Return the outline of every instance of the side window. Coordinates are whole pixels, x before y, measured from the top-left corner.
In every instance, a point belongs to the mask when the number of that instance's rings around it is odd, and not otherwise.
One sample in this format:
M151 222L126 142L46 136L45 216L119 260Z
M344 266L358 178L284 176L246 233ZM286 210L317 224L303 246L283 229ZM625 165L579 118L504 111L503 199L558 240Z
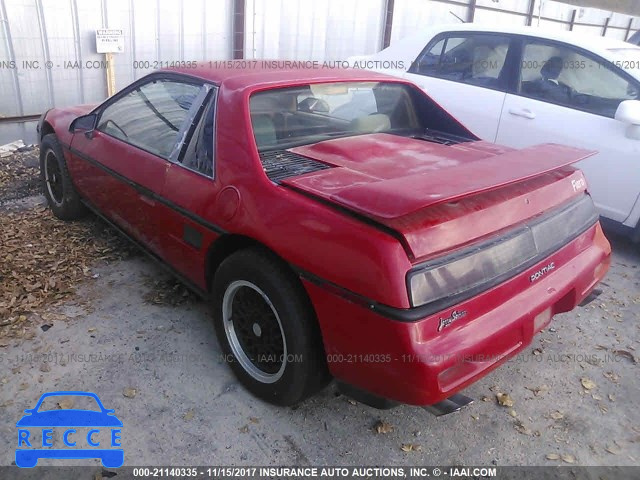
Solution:
M105 133L164 158L169 157L178 139L178 135L187 117L195 99L203 87L198 85L167 80L155 80L139 86L104 109L101 115L97 129Z
M414 73L426 75L435 75L437 71L443 49L446 39L441 39L434 44L434 45L424 52L421 55L414 64Z
M213 177L214 155L214 134L215 112L215 97L216 91L214 90L198 121L181 161L182 165L187 168L198 172L209 177Z
M638 91L634 85L607 66L606 62L582 54L572 48L559 45L533 42L525 45L522 58L519 91L521 95L544 101L582 110L595 114L613 118L618 105L624 100L638 98Z
M414 65L414 73L437 77L449 80L492 88L502 88L504 83L501 74L507 55L509 44L509 37L494 35L465 35L455 34L438 41L424 52Z

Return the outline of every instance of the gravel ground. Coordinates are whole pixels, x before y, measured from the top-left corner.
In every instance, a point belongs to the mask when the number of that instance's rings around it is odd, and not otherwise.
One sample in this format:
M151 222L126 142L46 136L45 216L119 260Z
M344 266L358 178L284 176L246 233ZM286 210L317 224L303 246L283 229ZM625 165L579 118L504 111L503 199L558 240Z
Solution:
M73 291L26 314L24 334L0 336L0 443L11 446L0 451L0 465L12 465L16 435L15 421L45 392L55 390L84 390L96 392L124 423L122 438L126 465L318 465L640 465L640 424L638 363L640 359L640 249L621 238L611 237L614 250L612 268L601 286L603 293L594 303L558 317L523 353L463 392L477 401L455 414L436 418L421 408L402 406L386 411L374 410L338 394L334 385L296 408L276 408L254 398L240 386L221 357L206 305L192 296L143 255L90 257ZM12 209L27 214L39 205L39 196L0 206L0 216Z

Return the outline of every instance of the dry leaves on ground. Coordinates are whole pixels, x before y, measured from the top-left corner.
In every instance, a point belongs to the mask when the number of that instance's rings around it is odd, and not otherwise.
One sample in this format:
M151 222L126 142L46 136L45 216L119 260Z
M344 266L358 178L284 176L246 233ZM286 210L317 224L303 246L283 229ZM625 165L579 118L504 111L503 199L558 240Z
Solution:
M123 396L127 397L128 398L134 398L137 394L137 389L128 387L123 390Z
M618 455L622 453L622 449L620 445L614 440L613 444L609 444L605 446L605 451L613 455Z
M534 396L540 396L550 391L550 387L548 385L544 384L538 387L524 387L526 388L532 392L533 392Z
M406 443L401 445L401 450L405 452L418 452L422 451L422 449L421 445L415 444Z
M37 148L27 151L14 153L6 157L0 157L0 205L6 201L37 194L40 190L39 169L39 150Z
M151 289L143 295L145 302L156 305L163 305L178 306L192 301L197 298L195 294L185 287L185 285L171 276L170 278L159 280L149 278L146 285Z
M584 377L580 379L580 381L584 389L588 390L592 390L593 389L597 386L595 382L586 377Z
M626 350L615 350L613 351L614 355L622 357L627 359L633 363L634 364L638 363L638 358L635 356L630 352Z
M29 314L41 313L45 307L62 303L72 294L80 281L92 277L91 267L99 261L109 261L129 257L134 250L127 242L114 231L94 217L76 222L66 222L56 219L49 209L38 208L17 212L0 212L0 337L18 337L24 335Z
M515 430L524 435L534 436L540 436L539 432L535 432L530 429L524 422L520 421L516 421L514 425Z
M571 464L576 462L576 459L574 455L565 453L561 454L554 453L546 454L546 458L549 460L561 460L566 463L571 463Z
M509 394L503 393L496 393L496 397L499 405L509 407L513 407L514 403L513 399L511 398Z
M387 422L381 420L376 423L374 427L375 431L379 434L386 434L392 432L394 428L392 425Z

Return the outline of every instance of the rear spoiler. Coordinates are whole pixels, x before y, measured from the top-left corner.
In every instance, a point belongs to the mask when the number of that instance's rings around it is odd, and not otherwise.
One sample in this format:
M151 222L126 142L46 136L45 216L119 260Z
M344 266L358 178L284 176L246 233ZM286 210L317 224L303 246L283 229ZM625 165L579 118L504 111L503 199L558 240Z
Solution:
M441 170L382 180L343 167L331 168L307 175L287 179L282 182L293 188L304 191L367 216L383 219L392 219L402 217L428 207L495 190L514 183L525 181L590 157L598 152L554 144L543 144L467 162L462 161ZM466 150L474 147L460 144L449 148Z

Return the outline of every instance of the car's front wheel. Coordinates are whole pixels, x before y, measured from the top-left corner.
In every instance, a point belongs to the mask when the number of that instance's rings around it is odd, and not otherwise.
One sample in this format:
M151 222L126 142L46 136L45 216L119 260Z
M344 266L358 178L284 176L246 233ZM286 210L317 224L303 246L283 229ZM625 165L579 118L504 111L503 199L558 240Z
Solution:
M303 400L323 387L329 379L320 333L314 311L300 282L282 262L267 252L257 248L238 251L225 260L216 272L213 289L214 317L216 332L225 357L242 384L257 397L277 405L293 405Z
M41 179L45 196L51 209L56 217L65 220L72 220L80 218L88 212L82 203L78 194L73 185L62 149L54 133L43 136L40 148L40 165Z

